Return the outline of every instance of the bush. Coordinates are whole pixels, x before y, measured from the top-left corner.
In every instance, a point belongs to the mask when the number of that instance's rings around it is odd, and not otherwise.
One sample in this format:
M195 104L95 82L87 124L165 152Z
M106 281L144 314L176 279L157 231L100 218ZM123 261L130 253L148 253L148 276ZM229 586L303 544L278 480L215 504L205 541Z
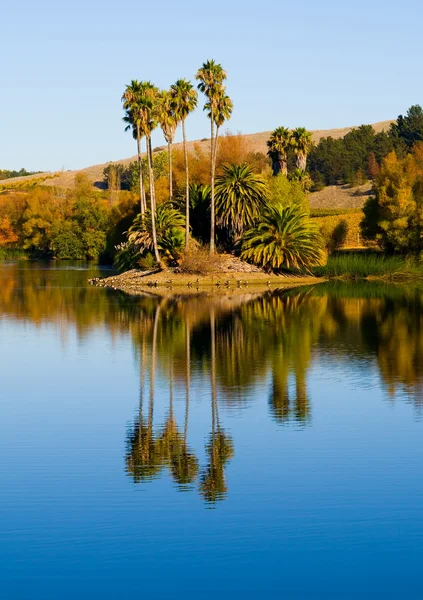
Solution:
M211 255L208 248L199 246L201 247L192 247L184 252L181 256L179 266L179 270L181 273L201 275L206 275L218 272L222 269L223 258L220 254L213 254Z

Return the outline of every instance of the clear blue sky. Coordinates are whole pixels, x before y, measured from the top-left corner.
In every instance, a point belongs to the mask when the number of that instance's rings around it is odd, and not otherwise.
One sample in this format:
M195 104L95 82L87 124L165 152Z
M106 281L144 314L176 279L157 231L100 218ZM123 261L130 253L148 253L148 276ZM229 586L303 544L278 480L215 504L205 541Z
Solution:
M234 112L228 128L245 133L269 130L281 124L291 127L302 125L312 129L339 127L394 118L413 104L423 102L421 23L423 19L423 2L412 0L402 4L388 0L358 0L351 2L329 0L296 2L284 0L251 1L215 0L211 3L188 0L184 2L131 0L122 3L96 0L74 0L68 3L46 0L7 3L2 9L0 47L2 59L0 98L0 168L22 168L40 170L73 169L134 155L136 149L130 135L124 132L120 99L126 83L133 79L148 79L165 88L181 77L193 78L204 59L213 58L222 63L228 74L227 90L234 102ZM209 126L205 116L199 108L187 123L189 139L208 136ZM155 145L163 144L158 131L153 141Z

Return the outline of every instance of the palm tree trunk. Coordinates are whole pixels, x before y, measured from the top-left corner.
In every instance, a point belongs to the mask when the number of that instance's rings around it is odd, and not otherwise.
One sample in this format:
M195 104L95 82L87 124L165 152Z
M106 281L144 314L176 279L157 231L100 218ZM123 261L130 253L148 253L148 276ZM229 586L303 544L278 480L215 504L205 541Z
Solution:
M306 154L302 153L299 152L296 158L297 168L303 171L305 171L306 170L307 156Z
M185 416L184 439L185 444L187 441L188 427L189 413L190 391L191 366L190 347L190 327L187 318L186 325L186 395Z
M173 196L173 186L172 165L172 142L168 142L168 158L169 178L169 197L172 202Z
M211 355L211 385L212 407L212 436L214 440L217 421L217 405L216 382L216 337L215 333L216 328L214 307L213 309L212 307L210 315Z
M139 177L139 181L140 203L140 211L143 219L144 218L146 206L145 199L145 195L143 178L142 165L141 140L140 131L139 133L139 127L137 130L137 145L138 155Z
M215 177L214 166L214 121L212 115L211 120L211 218L210 241L210 254L214 254L215 250L215 212L214 181Z
M186 137L185 120L182 120L183 143L184 151L185 172L186 186L186 221L185 228L186 226L185 239L185 245L188 249L189 239L189 223L190 219L189 208L190 208L189 203L189 180L188 157L186 141Z
M160 268L162 267L162 263L160 258L157 241L156 225L155 218L156 208L155 201L154 178L151 159L151 140L150 136L147 140L147 157L149 176L150 197L151 213L152 236L155 258Z
M155 210L156 208L155 187L154 177L153 160L153 155L151 137L149 137L148 140L148 146L149 166L149 170L150 168L152 170L148 172L151 173L150 182L150 190L152 189L153 191L152 195L154 207Z

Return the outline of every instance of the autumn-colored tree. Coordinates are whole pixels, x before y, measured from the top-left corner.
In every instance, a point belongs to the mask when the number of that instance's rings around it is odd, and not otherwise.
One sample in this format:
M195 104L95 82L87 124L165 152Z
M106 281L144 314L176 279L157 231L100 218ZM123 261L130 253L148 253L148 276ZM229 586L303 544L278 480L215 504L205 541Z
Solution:
M367 168L368 175L371 180L374 180L378 175L380 171L380 169L376 159L375 154L374 152L371 152L369 156L368 163L368 170Z
M16 233L13 229L11 223L9 215L5 214L6 215L0 216L0 246L9 246L13 244L18 241L18 237Z
M223 166L230 164L234 165L251 164L254 160L254 155L252 155L251 148L247 138L239 133L235 134L228 131L222 137L221 135L218 145L216 159L216 170L217 174L221 174Z
M382 247L389 251L393 251L405 253L412 252L421 252L423 245L423 171L420 165L419 158L423 153L423 149L417 144L413 153L400 160L393 151L383 160L379 175L374 184L375 196L370 198L364 207L365 217L362 224L362 230L365 237L375 237Z

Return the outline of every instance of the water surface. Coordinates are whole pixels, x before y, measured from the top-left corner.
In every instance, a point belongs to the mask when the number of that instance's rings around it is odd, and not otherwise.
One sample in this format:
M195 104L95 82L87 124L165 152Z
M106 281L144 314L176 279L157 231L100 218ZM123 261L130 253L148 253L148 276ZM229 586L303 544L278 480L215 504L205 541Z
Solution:
M423 595L420 572L423 532L422 423L423 377L423 290L373 284L330 284L271 293L164 299L154 297L134 298L85 284L98 270L75 264L23 263L0 263L0 341L1 379L0 410L0 586L4 598L128 598L134 594L152 598L282 598L418 598Z

